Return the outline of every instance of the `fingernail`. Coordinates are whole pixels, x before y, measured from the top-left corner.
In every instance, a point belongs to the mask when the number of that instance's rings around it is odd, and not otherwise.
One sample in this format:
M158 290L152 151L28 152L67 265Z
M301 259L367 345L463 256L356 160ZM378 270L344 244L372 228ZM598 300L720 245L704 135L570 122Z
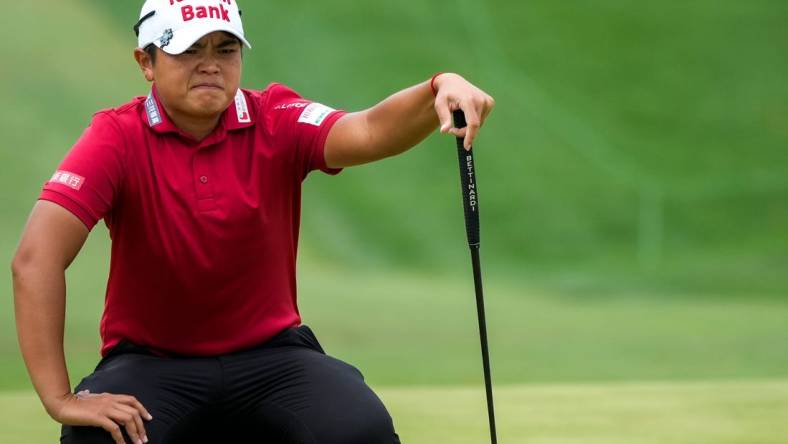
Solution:
M441 132L444 133L449 129L449 124L444 124L440 129Z
M152 415L148 414L147 417L148 420L152 420L153 419Z
M143 436L143 439L144 443L148 443L148 441L149 441L147 436Z

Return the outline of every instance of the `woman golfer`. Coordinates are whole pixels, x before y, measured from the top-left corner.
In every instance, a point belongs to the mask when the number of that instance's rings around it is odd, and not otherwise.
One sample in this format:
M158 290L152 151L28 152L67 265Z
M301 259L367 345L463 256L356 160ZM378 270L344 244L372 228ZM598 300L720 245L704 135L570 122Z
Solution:
M348 114L305 99L284 85L274 83L263 90L240 89L243 46L249 47L235 0L147 0L137 22L138 46L133 53L145 78L153 84L149 94L113 109L100 111L48 181L32 211L13 262L14 290L19 343L32 381L48 414L63 425L61 443L108 443L237 442L363 444L399 442L389 414L355 367L325 354L311 330L301 322L296 302L296 263L302 182L313 169L336 175L342 168L394 156L416 145L439 126L442 132L465 138L468 148L493 106L493 98L455 74L441 74L395 94L367 110ZM65 363L63 344L66 291L64 272L76 256L92 228L103 218L112 240L110 269L100 330L102 360L72 391ZM468 121L467 129L452 128L451 111L462 108Z

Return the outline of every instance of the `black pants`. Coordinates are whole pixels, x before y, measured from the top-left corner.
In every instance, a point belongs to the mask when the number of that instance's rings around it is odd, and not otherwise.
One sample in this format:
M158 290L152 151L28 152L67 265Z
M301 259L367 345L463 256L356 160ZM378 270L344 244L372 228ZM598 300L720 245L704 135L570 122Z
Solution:
M146 407L154 419L145 423L149 444L184 443L358 444L399 443L391 418L381 401L364 382L362 374L351 365L326 355L311 330L305 326L287 329L260 347L240 352L209 358L166 358L153 355L146 350L127 342L122 342L100 361L96 369L75 388L75 392L87 389L92 393L132 394ZM62 426L61 444L112 444L112 436L101 428L70 426ZM124 437L128 443L132 442L124 431Z

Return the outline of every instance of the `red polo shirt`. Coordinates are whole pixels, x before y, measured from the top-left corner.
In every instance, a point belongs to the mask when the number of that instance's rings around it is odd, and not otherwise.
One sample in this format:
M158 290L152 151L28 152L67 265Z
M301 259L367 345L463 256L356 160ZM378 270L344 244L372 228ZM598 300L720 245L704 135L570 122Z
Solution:
M300 217L301 185L308 173L316 168L333 175L341 170L326 168L323 149L329 130L344 113L304 99L284 85L273 84L263 91L240 90L213 133L200 142L181 132L167 116L153 89L148 98L140 97L120 107L99 112L43 190L40 199L52 201L69 210L90 229L103 218L112 238L110 270L101 324L102 356L123 338L163 353L204 356L226 353L260 344L285 328L301 324L296 301L296 257Z

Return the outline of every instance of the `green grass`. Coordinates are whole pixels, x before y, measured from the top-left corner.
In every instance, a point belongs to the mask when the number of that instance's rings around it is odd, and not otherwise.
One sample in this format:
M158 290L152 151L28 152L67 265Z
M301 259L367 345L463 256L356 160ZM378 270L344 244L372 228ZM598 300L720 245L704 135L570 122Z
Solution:
M497 386L495 392L499 443L530 444L783 444L788 433L788 380L767 381L711 381L684 383L648 383ZM409 444L447 442L459 444L485 442L489 440L483 388L440 387L398 388L382 387L377 390L391 412L402 442ZM0 442L33 444L53 442L58 435L59 428L43 411L36 396L29 392L0 392Z
M761 382L709 382L688 383L651 383L514 386L500 387L495 391L500 443L559 444L774 444L784 443L788 428L784 418L788 410L788 385L785 381ZM488 441L484 406L484 395L481 389L436 388L382 390L382 397L387 401L401 431L403 442L414 443L444 442L461 443L476 443Z
M488 274L486 281L486 305L494 372L500 382L681 379L785 376L788 369L788 330L788 303L762 300L746 301L630 294L603 298L573 294L545 293L527 286L524 282ZM478 333L471 277L467 275L457 278L426 274L354 275L349 270L311 267L302 266L301 303L305 321L313 325L328 349L369 369L372 380L383 384L468 384L480 380ZM458 266L465 266L465 258L458 258Z

